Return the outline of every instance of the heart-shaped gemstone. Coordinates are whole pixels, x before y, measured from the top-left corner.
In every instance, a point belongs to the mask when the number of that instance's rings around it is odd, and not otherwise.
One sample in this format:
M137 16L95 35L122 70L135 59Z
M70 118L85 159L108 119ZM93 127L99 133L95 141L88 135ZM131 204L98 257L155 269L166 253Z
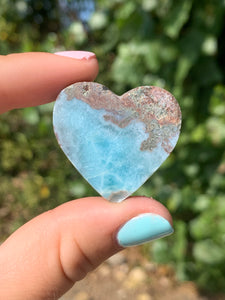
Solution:
M103 85L91 82L80 82L65 88L59 95L54 106L53 123L55 134L62 149L71 162L89 183L105 198L113 202L119 202L125 199L140 187L156 170L168 156L175 146L179 136L181 121L181 112L178 103L170 93L160 87L146 86L138 87L129 91L121 96L116 95Z

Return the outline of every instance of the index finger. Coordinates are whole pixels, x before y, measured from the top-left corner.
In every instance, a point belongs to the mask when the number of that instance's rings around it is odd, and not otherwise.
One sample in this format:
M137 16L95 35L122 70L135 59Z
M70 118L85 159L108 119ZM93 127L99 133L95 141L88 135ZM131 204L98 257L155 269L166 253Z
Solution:
M55 54L38 52L29 53L13 54L5 56L0 56L0 113L5 112L12 109L39 105L50 102L55 100L60 91L67 86L73 83L81 81L92 81L97 76L98 70L98 63L95 54L91 52L81 51L69 51Z

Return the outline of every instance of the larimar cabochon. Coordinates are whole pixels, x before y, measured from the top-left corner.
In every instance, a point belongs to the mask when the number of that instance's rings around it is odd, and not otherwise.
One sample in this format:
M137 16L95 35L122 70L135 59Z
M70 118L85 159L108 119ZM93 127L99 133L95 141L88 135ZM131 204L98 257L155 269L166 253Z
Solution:
M147 86L138 87L129 91L121 96L116 95L103 85L92 82L80 82L72 85L61 91L55 103L53 114L53 124L56 137L60 146L71 162L82 175L95 189L102 196L112 202L120 202L137 190L159 167L163 163L175 146L179 136L181 124L181 111L176 99L167 91L159 87Z

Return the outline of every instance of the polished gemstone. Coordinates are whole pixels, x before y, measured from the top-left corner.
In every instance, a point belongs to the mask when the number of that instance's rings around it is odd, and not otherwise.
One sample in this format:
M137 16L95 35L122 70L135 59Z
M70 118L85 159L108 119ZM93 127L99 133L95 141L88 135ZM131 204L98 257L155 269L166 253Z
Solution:
M53 119L54 131L60 146L71 162L89 183L105 198L113 202L119 202L125 199L140 187L159 167L163 163L175 146L179 137L181 122L181 113L178 103L170 93L162 88L150 86L142 86L131 90L121 96L116 95L103 85L92 82L80 82L72 85L63 90L59 95L54 106Z

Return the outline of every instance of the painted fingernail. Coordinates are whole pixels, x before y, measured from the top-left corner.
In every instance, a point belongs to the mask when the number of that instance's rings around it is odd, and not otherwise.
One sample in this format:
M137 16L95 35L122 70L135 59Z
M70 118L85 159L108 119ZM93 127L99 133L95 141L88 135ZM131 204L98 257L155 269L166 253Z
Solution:
M86 59L88 60L97 56L92 52L84 51L62 51L60 52L55 52L54 54L61 56L77 59Z
M157 239L164 237L173 233L174 231L172 227L168 221L164 218L162 216L150 213L145 213L133 218L124 224L120 229L117 235L117 239L119 244L124 247L133 246L141 244Z

